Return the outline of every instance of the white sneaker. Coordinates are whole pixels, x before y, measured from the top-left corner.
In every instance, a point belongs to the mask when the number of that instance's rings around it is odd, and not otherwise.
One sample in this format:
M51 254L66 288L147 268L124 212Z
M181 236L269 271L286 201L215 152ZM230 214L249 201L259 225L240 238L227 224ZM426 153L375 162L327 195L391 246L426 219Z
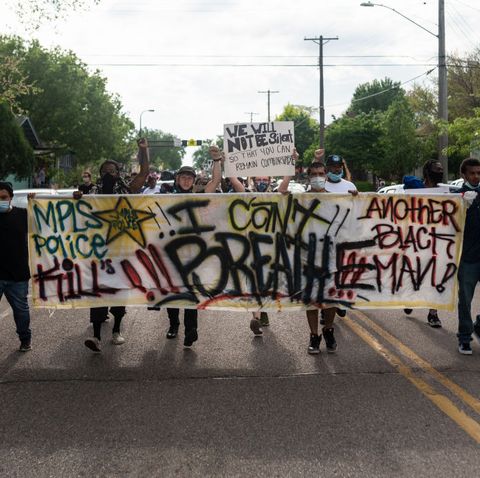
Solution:
M101 342L96 337L92 337L85 340L84 344L87 347L95 353L100 353L101 351Z
M113 333L112 340L112 344L117 345L121 345L125 343L125 338L119 333Z

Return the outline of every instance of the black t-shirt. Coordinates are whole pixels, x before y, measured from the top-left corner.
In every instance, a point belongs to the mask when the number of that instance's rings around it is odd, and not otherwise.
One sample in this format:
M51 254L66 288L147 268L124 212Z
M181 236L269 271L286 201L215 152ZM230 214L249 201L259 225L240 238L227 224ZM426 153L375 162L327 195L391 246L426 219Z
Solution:
M4 213L0 213L0 235L1 239L0 250L0 280L8 280L18 282L26 281L30 279L30 274L28 264L28 253L27 234L28 230L27 215L27 210L22 208L13 207L9 212Z
M83 184L79 185L78 190L82 192L84 194L90 194L91 190L93 189L94 185L93 183L88 184L90 185Z

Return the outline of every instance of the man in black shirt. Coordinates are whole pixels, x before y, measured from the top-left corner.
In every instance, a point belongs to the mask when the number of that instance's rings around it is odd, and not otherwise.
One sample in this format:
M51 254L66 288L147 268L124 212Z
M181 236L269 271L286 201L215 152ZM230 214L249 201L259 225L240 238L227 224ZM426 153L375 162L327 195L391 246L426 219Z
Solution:
M94 186L91 179L91 173L88 171L84 171L82 175L83 184L79 185L78 190L82 192L82 194L90 194L90 193Z
M2 242L0 249L0 300L4 294L12 309L16 326L16 330L21 342L19 351L24 352L31 350L31 336L29 307L27 299L30 274L28 265L27 224L27 210L11 206L13 195L12 184L5 182L0 182L0 235Z

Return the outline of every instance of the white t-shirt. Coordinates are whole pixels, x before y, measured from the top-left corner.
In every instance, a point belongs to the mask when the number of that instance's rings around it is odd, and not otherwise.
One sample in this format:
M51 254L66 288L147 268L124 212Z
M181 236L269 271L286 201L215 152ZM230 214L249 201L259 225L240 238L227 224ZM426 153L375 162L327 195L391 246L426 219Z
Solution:
M343 179L341 179L340 182L335 183L327 180L325 183L325 189L327 192L336 193L348 193L349 190L355 190L357 189L355 185L351 182Z
M152 188L147 187L142 193L143 194L160 194L161 191L160 186L157 185Z

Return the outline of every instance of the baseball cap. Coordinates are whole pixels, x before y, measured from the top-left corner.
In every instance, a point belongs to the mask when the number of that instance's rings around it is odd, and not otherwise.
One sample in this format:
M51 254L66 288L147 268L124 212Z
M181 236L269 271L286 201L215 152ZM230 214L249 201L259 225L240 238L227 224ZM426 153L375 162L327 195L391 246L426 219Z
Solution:
M12 183L3 181L1 182L0 183L0 189L5 190L7 191L11 198L14 194L12 186Z
M194 168L190 166L182 166L177 172L177 176L181 174L187 174L191 175L195 178L196 177L196 173Z
M337 155L329 155L326 160L326 165L337 164L342 164L343 159L341 156Z

